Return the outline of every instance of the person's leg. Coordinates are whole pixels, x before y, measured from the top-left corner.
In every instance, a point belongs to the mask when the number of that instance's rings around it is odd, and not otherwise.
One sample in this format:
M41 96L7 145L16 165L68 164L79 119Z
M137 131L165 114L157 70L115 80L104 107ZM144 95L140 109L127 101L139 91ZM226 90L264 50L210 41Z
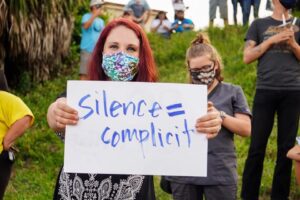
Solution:
M89 62L91 57L91 53L82 50L80 54L80 73L79 71L80 76L80 80L87 80L88 78L88 70Z
M243 1L245 0L237 0L240 6L242 12L243 14Z
M236 200L237 198L237 185L213 185L211 186L204 186L204 192L205 200Z
M255 96L253 106L252 130L251 133L251 140L247 158L243 174L243 178L241 195L242 199L248 200L258 199L260 185L263 167L263 163L265 155L265 152L269 136L272 130L277 101L276 99L277 93L271 90L257 90Z
M228 24L228 12L227 1L221 0L219 0L219 4L220 16L224 21L224 26L227 26Z
M217 0L209 0L209 25L212 26L213 26L213 22L216 17L216 16Z
M2 153L0 155L0 200L2 200L4 196L5 190L8 184L10 177L12 169L13 162L10 159L9 161L8 152L6 151L2 151Z
M276 164L273 179L272 191L271 196L272 200L284 200L288 199L289 195L290 186L291 174L292 161L286 157L287 152L294 146L298 128L299 121L300 107L300 91L285 91L280 94L282 99L277 112L278 120L277 154Z
M254 18L258 18L259 11L260 1L261 0L254 0L254 6L253 4L254 10Z
M233 12L234 24L237 25L237 6L238 0L232 0Z
M184 184L173 182L171 182L171 188L172 192L173 200L202 200L203 198L203 187L201 186L188 184Z
M249 17L251 9L251 0L243 0L243 24L244 26L248 25Z

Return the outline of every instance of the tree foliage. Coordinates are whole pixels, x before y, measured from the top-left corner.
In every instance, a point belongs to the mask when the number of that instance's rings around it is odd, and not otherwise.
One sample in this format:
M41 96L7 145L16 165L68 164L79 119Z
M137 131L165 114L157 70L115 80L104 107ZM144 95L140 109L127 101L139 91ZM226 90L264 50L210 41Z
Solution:
M37 82L48 80L52 72L58 71L58 65L62 59L68 54L72 35L74 17L72 13L76 5L82 3L82 0L0 0L0 70L5 67L6 73L10 82L18 80L20 74L27 73L32 81Z

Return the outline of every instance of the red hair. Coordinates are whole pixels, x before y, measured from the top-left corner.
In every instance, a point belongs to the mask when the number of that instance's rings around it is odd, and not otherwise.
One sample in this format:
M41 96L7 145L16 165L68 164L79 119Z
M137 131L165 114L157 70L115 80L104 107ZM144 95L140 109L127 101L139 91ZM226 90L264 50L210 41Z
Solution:
M102 55L105 43L108 36L113 29L119 26L124 26L131 30L135 33L138 38L140 42L139 61L138 68L138 72L134 80L140 82L153 82L157 81L157 71L153 55L150 46L149 42L145 33L141 27L135 23L127 19L119 18L121 19L116 19L107 24L107 25L103 30L99 38L92 55L91 60L89 64L89 69L88 76L90 80L107 80L107 77L104 72L102 68ZM119 37L127 37L121 35Z

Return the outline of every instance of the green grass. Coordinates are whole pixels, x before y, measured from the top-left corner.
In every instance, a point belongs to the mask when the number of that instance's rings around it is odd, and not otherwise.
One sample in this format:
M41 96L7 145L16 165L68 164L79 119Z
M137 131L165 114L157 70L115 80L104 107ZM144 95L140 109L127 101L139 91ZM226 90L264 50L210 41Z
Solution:
M25 94L18 90L16 92L27 104L32 110L36 118L34 126L21 138L17 142L20 152L17 156L12 178L8 187L5 198L7 200L44 200L51 199L54 189L57 174L63 162L63 144L48 127L46 119L46 115L47 109L50 104L65 88L66 84L66 80L77 79L78 60L79 54L72 54L69 59L77 58L74 64L69 64L68 68L72 70L67 70L69 75L62 74L59 77L32 88L30 92ZM228 27L224 30L216 28L206 30L208 33L213 44L218 50L223 58L224 66L223 74L226 81L241 85L246 95L249 104L251 107L255 88L255 73L256 75L255 63L246 66L242 61L243 45L243 38L245 34L245 29L241 27ZM165 40L156 35L149 35L152 47L159 70L161 82L187 82L187 78L185 64L185 52L196 32L174 35L171 40ZM269 195L271 190L273 172L276 156L276 130L274 127L267 149L261 188L261 199L269 199ZM249 138L245 139L239 137L235 137L235 141L238 159L239 188L238 197L240 193L241 177L250 141ZM156 196L158 200L167 200L172 198L159 189L159 177L155 177ZM291 199L300 199L300 191L296 183L293 175L291 186ZM73 53L78 49L73 47Z

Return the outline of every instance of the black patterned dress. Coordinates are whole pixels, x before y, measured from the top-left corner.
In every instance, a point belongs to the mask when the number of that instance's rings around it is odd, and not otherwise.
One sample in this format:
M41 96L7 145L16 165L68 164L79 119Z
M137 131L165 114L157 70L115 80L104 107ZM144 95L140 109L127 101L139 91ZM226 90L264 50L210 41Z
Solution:
M96 174L86 174L68 173L64 173L62 169L57 180L56 186L54 194L54 200L155 200L154 185L152 176L134 175L118 175Z

